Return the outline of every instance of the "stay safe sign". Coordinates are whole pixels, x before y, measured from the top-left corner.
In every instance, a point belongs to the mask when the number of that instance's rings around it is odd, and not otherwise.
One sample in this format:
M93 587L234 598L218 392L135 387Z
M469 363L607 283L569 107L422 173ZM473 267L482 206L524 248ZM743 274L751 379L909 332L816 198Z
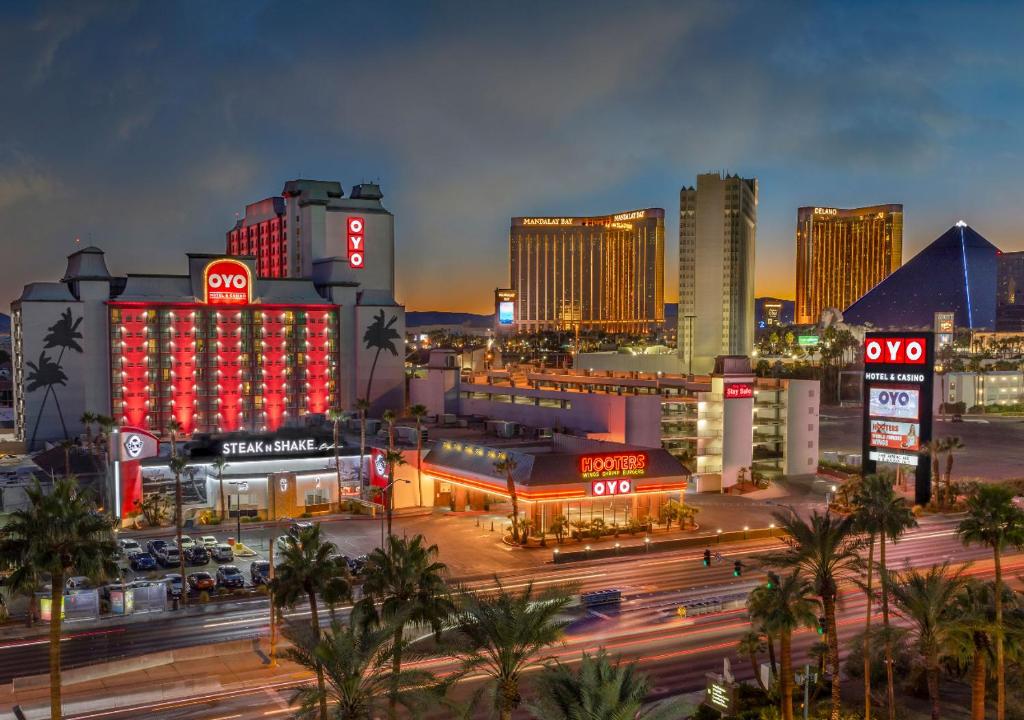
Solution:
M223 258L211 262L204 268L204 290L206 303L218 305L242 305L251 303L252 291L252 278L248 266L238 260Z

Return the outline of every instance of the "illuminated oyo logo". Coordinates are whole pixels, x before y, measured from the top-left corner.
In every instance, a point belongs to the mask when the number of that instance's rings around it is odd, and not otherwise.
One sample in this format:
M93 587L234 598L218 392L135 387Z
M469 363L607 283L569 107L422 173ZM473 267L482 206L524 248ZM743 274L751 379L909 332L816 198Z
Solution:
M237 260L225 258L212 261L206 267L204 271L205 302L209 304L222 305L242 305L251 303L252 291L252 282L251 273L247 265Z
M591 494L594 496L606 496L623 495L632 492L632 482L627 479L613 479L609 480L599 480L591 482Z
M926 364L926 339L922 337L884 337L882 338L868 338L865 343L864 354L865 364Z
M365 223L362 217L351 216L347 220L348 258L350 267L354 269L362 269L365 265Z

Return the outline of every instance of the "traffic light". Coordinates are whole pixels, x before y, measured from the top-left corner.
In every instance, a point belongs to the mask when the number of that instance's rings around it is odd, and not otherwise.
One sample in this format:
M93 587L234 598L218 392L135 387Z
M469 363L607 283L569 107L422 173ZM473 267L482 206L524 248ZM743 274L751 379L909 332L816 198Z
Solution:
M826 620L824 616L819 616L817 619L817 633L820 635L826 635Z
M738 560L734 561L734 566L733 577L737 577L741 576L742 572L742 563Z
M706 549L703 554L703 564L705 567L709 567L711 563L711 553L709 549Z
M775 585L775 581L777 576L773 573L769 573L767 577L766 588L770 590L774 589Z

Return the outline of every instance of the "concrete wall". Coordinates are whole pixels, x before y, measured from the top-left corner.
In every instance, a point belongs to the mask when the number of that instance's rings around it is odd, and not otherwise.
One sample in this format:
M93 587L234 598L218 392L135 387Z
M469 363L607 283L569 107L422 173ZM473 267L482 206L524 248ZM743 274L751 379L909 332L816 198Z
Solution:
M784 473L788 475L797 475L816 472L819 455L819 421L820 389L818 381L810 380L788 380L788 390L785 394L787 419Z

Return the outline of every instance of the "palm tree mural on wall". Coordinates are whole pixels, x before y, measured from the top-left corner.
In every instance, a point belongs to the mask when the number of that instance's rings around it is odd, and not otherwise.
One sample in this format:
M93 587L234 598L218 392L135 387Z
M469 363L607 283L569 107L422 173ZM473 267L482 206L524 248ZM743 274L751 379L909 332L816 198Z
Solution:
M37 363L30 362L26 363L30 370L27 379L26 393L30 393L45 387L44 396L29 443L30 447L34 446L39 423L51 394L55 403L60 421L64 438L68 439L68 434L56 389L57 385L66 386L67 376L63 369L62 363L65 351L71 349L81 354L84 348L77 342L84 337L79 330L83 317L74 318L70 306L61 313L60 319L49 328L44 340L44 348ZM60 351L55 361L45 351L60 348Z
M385 350L398 357L398 349L394 342L402 337L394 328L399 316L394 315L389 319L385 320L385 313L382 308L367 327L363 336L364 345L369 350L376 350L367 385L365 398L366 402L370 402L372 384L377 362L382 351Z

